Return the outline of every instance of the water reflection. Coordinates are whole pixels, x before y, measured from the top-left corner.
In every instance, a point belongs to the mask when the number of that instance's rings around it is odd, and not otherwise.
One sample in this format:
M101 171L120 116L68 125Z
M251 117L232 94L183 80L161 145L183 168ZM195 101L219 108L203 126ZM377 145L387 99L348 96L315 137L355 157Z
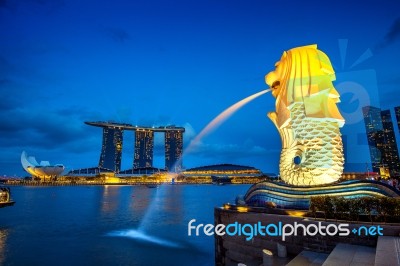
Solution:
M154 231L154 227L160 227L160 220L165 225L175 225L181 223L183 219L183 211L182 186L178 185L170 185L164 184L156 189L158 191L152 196L151 202L146 211L141 221L140 225L138 229L141 231Z
M125 237L130 238L141 241L155 244L166 247L175 248L183 248L182 245L176 242L171 241L163 239L158 237L152 236L141 231L132 229L128 229L130 230L125 230L115 231L108 233L107 236L118 237Z
M0 265L4 265L3 264L5 260L6 246L6 242L8 234L8 229L0 229Z
M143 186L139 186L141 187L134 187L130 196L130 207L131 211L138 212L143 212L149 207L151 196L156 192L155 189L148 188Z
M168 214L169 219L169 223L172 224L181 224L183 220L183 205L182 190L182 186L178 185L169 185L166 189L166 194L164 208L163 207L164 212Z
M182 224L183 219L182 186L163 185L157 188L150 188L146 186L107 186L100 188L100 218L108 223L113 225L105 235L112 237L121 237L135 240L136 243L141 243L145 245L152 244L164 247L173 248L183 248L184 245L171 239L176 238L177 229L177 225ZM175 233L170 235L171 230Z
M145 231L150 227L158 224L160 219L165 223L170 224L180 224L183 220L183 209L182 186L176 185L163 185L157 188L149 188L145 186L108 186L100 187L100 195L99 202L101 218L106 219L115 219L131 216L132 221L138 220L138 216L141 223L140 229Z
M102 187L102 191L101 212L104 213L111 213L115 212L117 208L119 203L120 187L116 186L112 186L106 185Z

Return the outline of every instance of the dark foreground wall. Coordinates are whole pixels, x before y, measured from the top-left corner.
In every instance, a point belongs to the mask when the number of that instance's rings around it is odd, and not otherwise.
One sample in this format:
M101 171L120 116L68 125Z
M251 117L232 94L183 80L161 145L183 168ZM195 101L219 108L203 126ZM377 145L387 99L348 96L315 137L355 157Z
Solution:
M285 246L289 255L296 255L304 249L313 251L329 253L339 243L345 243L370 246L376 247L377 236L360 236L350 233L350 236L324 236L320 235L312 236L305 236L301 235L288 237L283 242L280 236L255 236L251 241L246 241L246 236L227 236L229 235L219 236L215 235L215 255L216 265L231 265L240 262L250 265L261 265L263 256L263 249L267 249L273 252L273 254L277 254L277 242ZM312 223L317 224L322 221L322 225L337 224L339 223L331 219L326 222L323 220L315 220L312 218L292 217L294 216L248 212L239 212L236 210L231 210L220 208L215 208L214 214L215 218L215 224L229 224L237 222L240 224L255 224L260 222L264 225L272 223L277 224L281 222L284 224L289 224L300 223L306 226ZM383 229L383 234L390 236L399 236L400 232L400 224L391 225L389 224L379 224ZM357 228L364 226L379 225L368 223L360 223L358 224L350 224L349 229ZM349 223L347 220L342 223Z

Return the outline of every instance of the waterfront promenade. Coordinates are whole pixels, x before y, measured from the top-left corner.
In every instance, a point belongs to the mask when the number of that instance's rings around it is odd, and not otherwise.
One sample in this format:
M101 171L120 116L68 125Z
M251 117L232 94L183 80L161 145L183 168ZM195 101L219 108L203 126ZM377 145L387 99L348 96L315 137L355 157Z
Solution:
M3 185L12 186L70 186L111 185L150 185L173 184L181 185L186 184L213 184L213 180L211 175L205 176L195 176L197 177L183 175L174 173L166 173L164 174L132 176L117 176L114 174L103 174L96 176L70 175L57 177L56 179L49 179L41 180L33 178L10 178L1 180ZM263 175L259 176L239 175L241 176L231 176L230 180L231 184L254 184L265 180L267 177Z
M146 181L140 180L142 181L132 181L120 180L120 182L113 182L111 183L103 181L51 181L46 182L38 181L29 181L23 180L21 181L11 181L3 183L4 185L9 186L93 186L116 185L130 185L134 186L159 185L165 184L182 185L191 185L195 184L200 185L211 185L213 184L211 180L203 180L177 181L173 182L169 181L156 181L152 180ZM236 180L232 183L233 185L238 184L253 184L259 181L258 180L248 179L242 180Z

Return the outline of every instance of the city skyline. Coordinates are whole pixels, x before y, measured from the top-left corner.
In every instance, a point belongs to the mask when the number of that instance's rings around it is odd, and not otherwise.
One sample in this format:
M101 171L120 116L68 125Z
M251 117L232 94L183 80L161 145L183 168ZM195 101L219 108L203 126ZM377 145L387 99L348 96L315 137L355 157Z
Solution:
M363 128L361 107L367 105L388 109L400 105L396 96L400 74L396 64L400 59L398 47L400 32L400 18L397 13L399 3L366 2L360 11L356 3L338 2L325 4L315 9L315 3L267 3L257 0L249 4L229 1L196 3L151 1L144 3L121 1L93 5L92 1L7 1L0 2L0 32L3 37L0 55L0 88L3 98L0 108L1 134L0 175L26 175L20 166L19 157L23 150L36 155L39 160L50 160L62 163L70 170L93 166L99 163L99 148L102 143L101 134L95 129L85 126L82 121L113 121L152 126L175 124L186 128L183 147L187 147L196 134L210 121L227 107L247 96L267 88L263 78L279 59L283 51L299 46L316 43L330 58L338 77L334 84L341 95L339 107L346 120L343 135L349 134L346 127L362 136L366 134ZM189 168L204 165L227 163L253 166L266 172L278 172L280 145L279 136L265 114L274 109L274 99L269 93L247 105L201 141L191 153L183 156L184 167ZM369 146L362 141L349 153L347 170L364 170ZM155 136L153 165L162 169L165 161L162 136ZM122 159L134 153L134 146L130 145L122 148ZM134 162L121 159L121 169L128 169ZM126 135L123 142L133 144L133 135ZM349 145L359 139L348 136ZM354 82L349 86L340 86L345 82Z

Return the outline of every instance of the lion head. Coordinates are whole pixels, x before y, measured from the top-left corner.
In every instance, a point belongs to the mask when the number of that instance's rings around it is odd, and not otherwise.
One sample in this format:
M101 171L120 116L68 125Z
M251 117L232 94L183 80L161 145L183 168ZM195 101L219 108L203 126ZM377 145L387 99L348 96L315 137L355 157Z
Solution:
M340 97L332 83L336 78L334 70L327 55L321 51L317 49L317 45L311 45L307 46L299 47L284 52L280 60L275 65L275 70L269 73L265 77L266 83L271 87L273 96L276 98L276 113L277 119L276 123L278 127L282 127L290 122L290 107L295 103L304 103L304 109L305 117L318 118L324 118L336 120L341 128L344 124L344 120L337 107L337 103L340 102Z

